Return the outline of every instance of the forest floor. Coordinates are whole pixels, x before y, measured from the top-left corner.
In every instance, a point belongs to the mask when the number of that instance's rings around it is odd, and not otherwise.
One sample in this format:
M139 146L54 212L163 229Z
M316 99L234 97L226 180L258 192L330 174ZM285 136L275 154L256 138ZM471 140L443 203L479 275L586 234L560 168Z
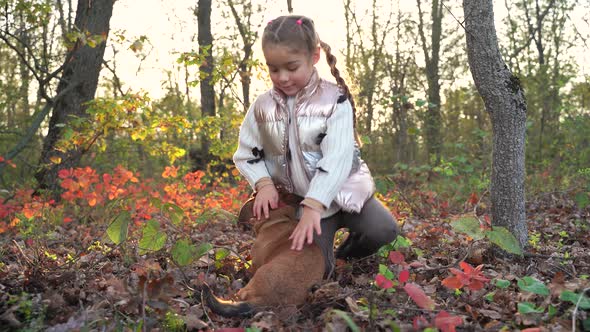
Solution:
M477 241L454 231L448 222L456 216L403 217L402 233L409 245L395 249L397 256L377 255L351 262L339 261L335 276L312 290L306 305L295 308L276 308L272 311L263 311L247 318L224 318L213 313L201 304L201 296L192 289L205 280L217 295L228 298L247 283L249 275L245 264L253 238L251 232L238 226L232 218L221 218L192 226L190 238L197 242L210 242L218 254L205 255L189 266L179 267L163 254L140 256L134 251L105 242L106 225L69 223L57 227L41 243L25 240L18 235L6 233L0 237L0 330L88 331L137 330L153 331L214 330L287 331L419 331L437 328L442 331L590 331L590 206L580 210L567 194L549 193L530 198L526 209L531 244L523 257L503 255L486 239ZM481 265L482 289L476 286L453 290L443 285L442 281L452 275L450 268L460 269L462 260L474 267ZM387 270L392 272L394 282L387 286L375 280ZM403 287L404 282L422 290L414 297ZM400 282L397 277L404 269L410 272Z

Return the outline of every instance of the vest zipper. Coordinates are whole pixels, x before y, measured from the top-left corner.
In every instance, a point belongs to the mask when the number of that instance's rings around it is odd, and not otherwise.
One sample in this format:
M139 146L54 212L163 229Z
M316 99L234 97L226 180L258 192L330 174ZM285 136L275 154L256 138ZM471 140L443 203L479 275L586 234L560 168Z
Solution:
M285 155L284 155L286 166L286 180L287 178L289 188L287 189L290 193L294 191L294 185L291 176L291 163L289 159L290 149L290 142L289 142L291 122L292 122L291 117L291 111L288 100L285 104L287 113L287 122L285 132L285 147L284 151Z

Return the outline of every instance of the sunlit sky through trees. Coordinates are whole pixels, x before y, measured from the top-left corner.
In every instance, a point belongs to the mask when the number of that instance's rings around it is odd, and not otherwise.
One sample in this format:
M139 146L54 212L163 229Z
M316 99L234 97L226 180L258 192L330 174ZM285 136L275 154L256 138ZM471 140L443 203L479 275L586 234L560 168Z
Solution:
M184 92L184 74L176 62L179 53L197 49L197 23L193 11L198 0L178 0L174 1L154 0L120 0L115 3L114 13L111 22L110 44L105 55L106 60L113 61L113 47L117 49L116 61L117 73L124 83L124 90L138 91L145 90L154 98L162 97L165 92L162 86L168 81L168 71L172 77L172 81L178 82L180 89ZM343 54L345 47L345 25L343 0L293 0L294 14L302 14L313 18L321 38L331 46L342 68L344 63ZM254 15L252 24L262 24L258 31L262 31L264 24L274 17L287 14L287 0L253 0L253 5L262 4L262 12ZM221 16L221 10L228 11L224 0L213 1L212 20L214 39L224 35L226 27L235 25L231 18L225 19ZM416 1L378 1L384 4L380 11L383 18L391 11L397 12L399 3L401 11L407 13L417 13ZM580 76L589 75L590 51L590 44L585 45L581 43L574 48ZM572 13L570 18L582 36L588 36L589 24L581 19L585 16L588 21L590 7L588 3ZM461 22L463 14L460 1L448 1L444 24L459 24L449 11ZM501 21L506 15L505 1L494 1L496 28L501 31L504 25ZM353 1L357 3L356 15L363 22L368 23L370 1ZM144 43L141 51L135 52L129 49L130 42L145 35L149 40ZM255 95L267 88L268 83L263 80L254 79ZM322 60L318 68L322 76L330 78L329 70ZM255 46L255 57L262 60L262 54L259 42ZM116 34L123 34L127 40L121 43ZM427 9L429 1L423 1L423 7ZM104 69L101 75L111 77ZM193 93L197 93L198 88L193 88ZM417 59L417 63L422 63L422 59Z

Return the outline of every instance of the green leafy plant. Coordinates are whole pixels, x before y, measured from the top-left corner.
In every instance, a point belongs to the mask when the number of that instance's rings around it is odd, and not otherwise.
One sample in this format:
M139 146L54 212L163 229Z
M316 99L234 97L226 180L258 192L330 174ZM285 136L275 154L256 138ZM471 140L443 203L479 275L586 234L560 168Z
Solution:
M490 229L483 227L478 219L474 217L463 217L451 222L451 225L455 231L463 233L471 237L475 240L479 240L486 238L491 242L495 244L502 249L510 253L522 256L523 254L518 241L510 231L503 227L495 226Z

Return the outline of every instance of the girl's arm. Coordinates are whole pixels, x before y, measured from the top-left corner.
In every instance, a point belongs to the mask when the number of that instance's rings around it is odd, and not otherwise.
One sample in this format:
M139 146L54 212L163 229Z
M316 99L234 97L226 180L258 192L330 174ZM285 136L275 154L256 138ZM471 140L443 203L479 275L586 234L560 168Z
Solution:
M259 129L255 117L253 104L248 111L241 125L239 133L239 139L237 151L233 154L233 160L238 170L246 179L254 190L260 189L264 185L272 184L270 176L265 164L262 153L263 148Z
M320 145L323 156L317 163L317 170L311 181L309 189L305 198L319 202L327 209L350 174L353 160L355 145L352 108L350 102L347 100L343 102L336 104L336 108L331 117L327 119L327 132Z
M327 121L327 132L320 145L324 157L317 162L317 170L311 181L309 189L302 203L304 205L303 213L299 222L290 237L292 241L291 249L300 250L304 247L305 243L309 244L313 243L313 235L314 231L321 236L321 211L329 207L340 189L348 177L351 171L355 145L353 123L352 108L349 101L336 104L336 109Z

